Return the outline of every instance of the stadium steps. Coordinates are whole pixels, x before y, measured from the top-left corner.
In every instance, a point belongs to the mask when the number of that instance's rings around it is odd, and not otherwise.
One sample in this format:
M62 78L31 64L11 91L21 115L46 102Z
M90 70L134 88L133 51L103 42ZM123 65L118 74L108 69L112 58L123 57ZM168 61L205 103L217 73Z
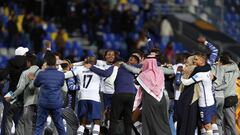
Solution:
M209 51L206 47L199 45L196 41L199 35L202 35L206 36L209 41L216 45L217 48L219 48L220 52L225 51L230 53L234 58L234 60L238 61L239 63L240 59L240 53L236 50L240 50L240 44L230 37L229 37L224 33L216 29L203 29L203 28L196 25L196 21L197 19L200 20L197 17L196 20L188 21L180 19L173 14L174 15L169 15L168 18L175 32L175 36L178 41L182 42L184 46L187 50L191 52L194 51L205 51L209 52Z

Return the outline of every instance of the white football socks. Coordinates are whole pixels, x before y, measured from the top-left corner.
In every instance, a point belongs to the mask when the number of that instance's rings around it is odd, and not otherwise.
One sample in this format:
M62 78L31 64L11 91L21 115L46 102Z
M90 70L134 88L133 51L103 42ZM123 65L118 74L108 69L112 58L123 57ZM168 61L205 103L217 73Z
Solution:
M81 124L77 131L77 135L83 135L85 129L86 128L82 125Z
M100 133L100 125L94 124L93 128L92 135L99 135Z
M217 124L212 124L213 135L219 135L219 132Z

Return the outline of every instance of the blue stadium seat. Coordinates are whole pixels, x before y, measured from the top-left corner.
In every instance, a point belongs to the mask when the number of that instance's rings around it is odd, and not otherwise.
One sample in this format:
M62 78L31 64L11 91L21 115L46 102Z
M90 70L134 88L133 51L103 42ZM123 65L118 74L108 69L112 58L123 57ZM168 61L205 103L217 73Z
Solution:
M229 27L228 23L224 23L224 30L227 34L227 32L229 28ZM224 20L224 22L225 22L225 21Z
M114 41L115 40L115 36L112 32L109 36L111 37L109 37L111 41Z
M110 41L111 42L113 38L111 35L111 33L106 33L106 41Z
M230 27L229 34L231 37L235 37L237 32L236 33L236 29L232 28L232 30Z
M50 33L58 31L57 30L57 29L55 25L56 24L50 23L49 23L46 31Z
M73 52L72 48L72 44L69 42L68 41L64 47L65 48L64 51L64 56L67 57L68 56Z
M21 14L21 12L19 11L21 11L16 3L13 5L14 14L16 15L16 16Z
M238 37L237 35L237 40L240 44L240 35Z
M104 44L104 49L111 49L112 47L112 43L109 41L105 41Z
M120 48L122 44L121 42L117 41L116 40L113 44L113 45L112 49L116 50L120 50Z
M45 38L47 40L51 40L51 33L49 32L47 32Z
M124 40L122 36L119 34L108 33L104 33L103 36L104 48L107 49L119 49L119 45L118 45L119 43L117 42L122 42Z
M115 34L115 38L116 40L120 40L120 41L124 40L123 36L122 36L119 34Z
M127 48L127 44L125 42L121 42L121 44L119 50L122 50L128 52Z
M130 33L130 37L132 41L133 40L135 42L138 40L139 36L140 35L136 32L132 33Z
M236 32L237 36L240 36L240 29L236 29Z
M135 19L134 25L135 24L136 31L140 31L142 28L144 24L144 18L145 20L143 13L141 13L138 18L139 19Z
M174 42L174 49L176 53L183 53L188 51L186 50L181 42Z
M142 6L142 4L141 0L128 0L129 3L139 5L137 6Z
M4 47L3 41L0 41L0 48Z
M83 50L81 46L77 41L73 41L73 54L79 58L83 56L84 52L83 54Z
M89 49L88 52L88 56L94 56L96 54L92 51L94 50Z
M175 3L178 4L183 4L184 2L184 0L175 0Z
M8 58L5 56L0 56L0 68L5 68L6 67L8 62Z
M102 37L105 42L107 39L107 34L105 33L103 33Z
M228 34L231 35L232 35L233 31L232 33L232 29L228 28L227 31Z
M235 13L228 12L224 15L224 19L228 21L229 22L235 21Z
M228 20L228 16L229 17L227 13L225 11L224 16L224 20Z
M168 14L169 12L169 8L167 4L162 4L160 8L162 14Z
M81 26L81 29L84 34L86 34L88 31L87 26L84 22Z
M125 42L122 42L120 47L118 51L120 52L120 57L123 58L127 58L128 57L128 53L127 46Z
M235 16L236 21L239 22L240 20L240 15L236 13Z
M51 50L52 52L56 52L57 50L56 42L54 41L52 41L51 44Z
M8 16L3 15L2 18L4 27L5 25L5 28L8 22Z
M231 16L231 21L236 21L236 13L232 13Z
M72 44L69 42L67 42L65 46L64 46L66 50L71 50L72 48Z

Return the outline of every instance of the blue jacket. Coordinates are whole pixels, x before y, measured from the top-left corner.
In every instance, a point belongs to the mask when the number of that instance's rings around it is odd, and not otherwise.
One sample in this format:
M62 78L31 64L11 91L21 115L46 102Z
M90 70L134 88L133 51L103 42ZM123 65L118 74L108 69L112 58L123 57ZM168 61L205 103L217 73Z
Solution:
M117 76L115 82L115 93L129 93L136 94L137 89L136 88L134 84L134 82L135 78L134 80L135 75L127 70L125 67L121 66L120 66L118 70Z
M45 108L49 108L52 109L57 108L61 108L62 106L62 93L61 88L64 84L64 73L59 71L58 72L56 68L48 68L43 71L40 72L37 76L34 82L34 86L36 87L40 87L40 90L38 100L38 105L39 105Z

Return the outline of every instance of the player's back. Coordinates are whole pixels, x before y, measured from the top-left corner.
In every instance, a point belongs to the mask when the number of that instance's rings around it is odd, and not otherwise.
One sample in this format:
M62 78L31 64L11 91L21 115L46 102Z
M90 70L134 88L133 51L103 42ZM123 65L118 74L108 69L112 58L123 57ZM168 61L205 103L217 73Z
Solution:
M199 102L199 106L202 107L210 106L214 104L214 98L212 90L212 81L210 76L210 72L200 72L195 75L194 75L193 79L194 77L197 81L200 80L198 84L199 84L200 88L200 95Z
M92 100L100 102L99 90L100 90L101 77L83 66L79 66L81 67L78 67L78 72L77 76L79 80L80 86L80 90L78 94L80 100Z

